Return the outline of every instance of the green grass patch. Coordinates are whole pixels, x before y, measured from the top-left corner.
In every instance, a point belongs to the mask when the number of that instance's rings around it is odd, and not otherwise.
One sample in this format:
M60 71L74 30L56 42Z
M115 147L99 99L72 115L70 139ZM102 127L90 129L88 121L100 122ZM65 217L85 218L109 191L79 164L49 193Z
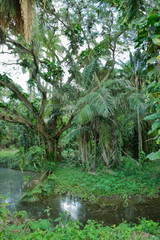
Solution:
M65 166L66 165L60 165L55 169L54 174L57 176L55 190L56 193L64 193L68 192L73 195L77 196L84 199L92 200L96 200L103 196L110 197L116 197L127 198L131 197L140 196L140 194L145 197L155 197L159 194L160 190L160 161L156 161L152 162L144 163L141 172L141 184L140 182L140 169L132 169L131 171L122 169L115 169L110 174L105 168L101 169L97 169L94 173L88 173L82 170L81 168ZM141 193L140 192L140 183L141 185Z

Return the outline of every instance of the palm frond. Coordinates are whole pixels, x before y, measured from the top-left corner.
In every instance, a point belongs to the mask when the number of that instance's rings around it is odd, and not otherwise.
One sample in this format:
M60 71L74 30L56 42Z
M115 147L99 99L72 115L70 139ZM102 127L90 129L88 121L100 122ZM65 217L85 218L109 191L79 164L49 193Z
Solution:
M127 4L129 7L128 16L128 20L129 22L139 15L141 13L140 11L143 7L144 9L144 1L142 0L128 0L127 2L129 3Z
M65 145L69 143L71 140L75 139L81 135L83 135L86 131L90 131L90 127L86 126L79 126L77 127L71 131L64 137L63 138L63 143L65 143Z
M100 142L101 146L103 144L105 144L105 145L109 143L112 136L111 135L111 127L110 123L105 120L106 121L102 121L99 128L100 138Z
M105 88L101 88L96 91L92 92L81 99L80 100L77 106L77 107L81 107L84 108L84 106L89 105L94 113L94 116L101 116L105 118L113 114L114 110L114 102L113 98L112 98L109 90Z
M92 120L96 114L95 111L95 109L91 106L88 104L82 108L75 117L74 120L76 123L81 124L85 124Z
M94 82L93 81L93 75L94 73L97 69L97 62L98 58L96 58L92 60L89 65L88 65L84 68L83 77L83 81L86 88L88 88L92 86L93 86Z
M146 112L145 111L147 107L146 102L145 104L144 96L143 98L142 94L138 93L134 93L130 96L129 101L129 102L131 109L135 110L139 108L140 113Z
M105 87L110 89L111 92L113 96L116 96L117 94L124 93L124 94L129 92L130 93L136 90L135 89L133 86L132 86L130 81L126 79L122 79L124 78L120 79L114 79L110 80L105 83Z

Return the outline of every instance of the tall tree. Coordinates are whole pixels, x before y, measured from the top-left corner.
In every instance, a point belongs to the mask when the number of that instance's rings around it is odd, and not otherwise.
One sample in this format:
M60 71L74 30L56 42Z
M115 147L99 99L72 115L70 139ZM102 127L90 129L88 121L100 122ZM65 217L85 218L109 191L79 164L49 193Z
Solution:
M0 119L8 121L20 123L34 129L45 138L47 148L49 152L54 152L54 160L60 157L61 151L59 142L65 131L72 127L72 133L79 133L79 141L82 161L86 164L92 165L89 161L93 156L93 165L98 161L103 161L108 165L115 162L121 158L122 152L123 138L125 134L122 134L118 128L121 119L127 116L124 108L120 115L119 112L121 101L125 102L125 96L127 96L127 103L129 103L129 99L128 95L135 89L131 82L128 83L119 77L115 70L116 66L117 56L128 48L128 42L130 38L127 25L119 25L121 18L114 4L105 3L97 8L97 3L89 0L85 1L79 1L68 0L60 1L57 5L52 1L47 1L45 9L43 11L42 2L38 1L37 8L38 16L36 16L33 26L32 40L28 43L24 42L18 34L16 38L11 35L1 36L1 42L7 46L13 54L18 55L18 63L24 70L29 72L30 77L28 83L30 89L34 89L34 97L27 95L5 74L0 74L0 84L4 89L8 88L13 94L17 102L25 108L27 113L23 113L6 103L1 105Z

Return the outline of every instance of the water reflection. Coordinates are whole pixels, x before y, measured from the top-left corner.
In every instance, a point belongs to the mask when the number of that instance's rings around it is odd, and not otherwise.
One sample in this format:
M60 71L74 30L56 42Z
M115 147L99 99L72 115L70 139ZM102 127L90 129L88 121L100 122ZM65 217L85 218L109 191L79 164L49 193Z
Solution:
M0 193L3 197L8 196L5 202L10 204L9 209L13 212L19 210L26 210L29 216L36 219L43 218L47 218L47 215L45 211L48 207L52 209L50 217L53 219L56 219L60 213L68 212L70 215L72 220L78 220L84 224L86 223L88 219L92 219L99 222L102 222L106 225L110 225L117 224L121 223L123 219L129 222L138 222L138 218L146 217L147 219L151 219L154 221L160 221L160 197L156 199L146 200L146 203L141 204L136 200L129 201L128 206L124 207L122 202L119 200L107 200L103 199L97 204L91 204L80 200L69 195L53 195L41 201L33 203L24 203L20 202L20 198L22 194L23 190L22 191L23 177L24 175L35 174L27 172L23 173L19 171L0 168Z
M81 202L77 199L72 198L70 195L65 196L67 197L61 199L60 202L60 206L62 214L64 212L65 212L69 213L71 217L72 220L77 220L83 218L81 217L85 217L85 213L84 206L82 209L82 205Z
M14 170L8 169L0 168L0 195L2 195L4 197L8 196L7 197L7 198L3 200L7 203L9 203L9 208L11 211L15 211L20 200L22 193L23 176L27 175L31 175L34 173L28 172L22 173L22 172L18 170Z
M124 217L128 222L132 221L133 217L134 219L135 207L133 206L128 206L130 207L126 207L124 210Z

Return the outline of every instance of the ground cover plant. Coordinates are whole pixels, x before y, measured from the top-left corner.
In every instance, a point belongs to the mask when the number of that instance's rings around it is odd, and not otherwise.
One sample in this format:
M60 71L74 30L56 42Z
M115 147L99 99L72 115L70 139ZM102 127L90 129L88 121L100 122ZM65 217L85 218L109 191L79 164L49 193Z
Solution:
M6 167L17 168L23 170L32 170L41 172L39 178L33 184L31 178L25 178L26 186L26 193L22 197L22 201L36 201L42 197L45 197L54 193L69 193L82 199L95 202L102 197L111 198L119 198L124 199L127 203L127 199L135 197L142 201L145 197L154 198L160 195L160 160L149 161L145 159L141 163L131 158L124 157L120 166L113 167L109 169L102 165L96 168L92 171L88 171L84 168L75 166L77 162L59 163L56 164L48 161L46 161L44 165L42 160L43 156L41 147L31 147L29 152L25 153L23 149L19 151L6 151L0 152L1 166ZM47 173L47 177L45 173Z
M143 163L143 168L141 169L137 168L137 166L129 170L128 168L119 168L107 169L103 166L98 168L93 172L87 172L86 170L79 167L76 167L65 164L59 164L55 165L47 178L43 181L39 181L33 189L28 189L21 199L24 201L35 201L41 198L41 197L45 197L53 193L58 194L63 194L67 193L85 200L88 200L94 202L98 202L102 197L109 198L123 199L125 204L127 204L127 201L131 198L136 198L140 201L145 201L145 198L155 198L159 196L160 190L160 160L155 161L150 161Z
M3 203L0 209L0 236L2 240L34 240L51 240L57 239L64 240L68 239L83 240L87 240L101 239L99 240L122 239L126 240L135 239L147 239L158 240L160 236L160 228L159 223L154 222L151 220L142 219L138 225L132 224L132 225L125 222L121 223L119 226L115 226L115 225L111 227L105 226L94 221L89 220L85 226L78 222L71 221L67 215L67 213L65 213L58 218L53 222L51 218L48 209L47 211L48 219L40 219L36 221L33 219L28 219L25 211L16 212L11 219L8 210L7 212Z
M86 199L95 200L103 196L110 197L119 197L123 198L138 197L157 197L160 191L159 187L160 177L160 168L159 166L160 162L158 159L157 161L144 163L141 173L139 169L135 168L131 170L125 169L113 169L113 171L102 168L103 169L98 168L95 172L88 172L84 171L80 168L73 167L67 166L59 166L55 169L54 174L56 175L57 179L56 178L55 192L60 193L64 193L69 192L74 195Z

